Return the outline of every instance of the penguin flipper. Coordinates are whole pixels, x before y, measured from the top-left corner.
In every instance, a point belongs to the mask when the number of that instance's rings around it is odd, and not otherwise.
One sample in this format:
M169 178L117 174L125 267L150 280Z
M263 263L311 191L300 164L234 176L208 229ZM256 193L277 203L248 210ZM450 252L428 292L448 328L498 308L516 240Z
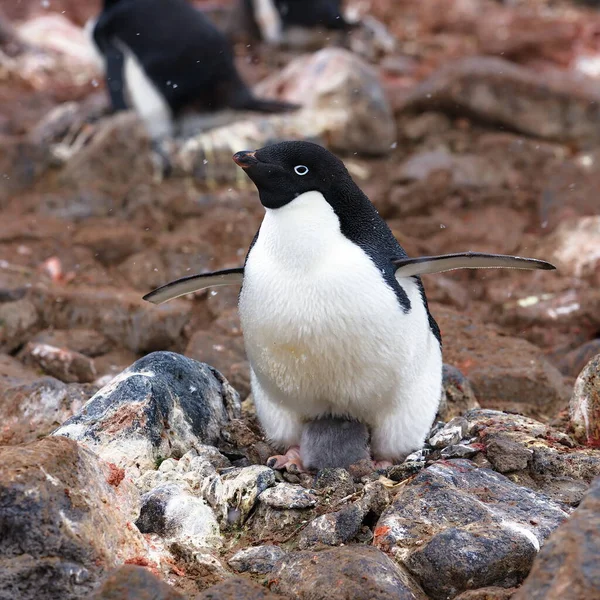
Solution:
M543 260L506 255L471 252L453 254L397 259L392 261L396 268L395 277L407 277L441 272L466 268L508 268L534 270L538 269L545 270L555 270L555 266Z
M175 298L210 287L217 287L219 286L241 284L243 280L244 268L239 268L229 269L185 277L174 281L160 287L145 295L143 299L157 305L161 304Z

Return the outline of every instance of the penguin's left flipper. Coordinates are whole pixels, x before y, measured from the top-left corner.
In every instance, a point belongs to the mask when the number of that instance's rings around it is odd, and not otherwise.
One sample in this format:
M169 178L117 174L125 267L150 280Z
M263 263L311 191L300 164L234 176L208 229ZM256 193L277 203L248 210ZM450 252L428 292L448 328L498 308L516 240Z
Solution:
M143 297L143 299L157 305L161 304L175 298L211 287L215 287L227 285L242 285L244 269L240 268L229 269L191 276L179 279L169 283L154 290Z
M396 268L395 277L406 277L422 275L467 268L507 268L533 270L539 269L544 270L555 270L555 266L543 260L513 256L471 252L412 258L400 258L392 261Z

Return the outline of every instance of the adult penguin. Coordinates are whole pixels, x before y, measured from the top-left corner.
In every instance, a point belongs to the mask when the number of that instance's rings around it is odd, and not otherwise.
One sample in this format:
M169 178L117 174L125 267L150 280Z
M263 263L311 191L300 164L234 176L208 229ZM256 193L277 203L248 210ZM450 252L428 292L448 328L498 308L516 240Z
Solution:
M104 0L104 7L96 22L91 25L93 40L104 60L107 83L113 110L118 111L133 106L144 121L153 139L172 136L174 132L174 122L183 111L190 108L202 112L227 108L272 113L294 110L299 106L283 102L256 98L240 76L235 66L233 52L226 38L204 15L185 0Z
M268 438L286 453L271 458L274 467L331 465L331 456L314 457L312 445L316 439L319 447L333 455L336 438L347 444L349 434L361 439L361 429L354 424L341 431L341 422L361 423L370 431L370 444L375 466L387 466L421 447L436 415L441 396L442 363L440 328L431 314L419 275L463 268L486 268L555 269L551 264L536 259L475 253L409 258L365 194L352 179L341 160L320 146L306 142L283 142L252 152L238 152L233 158L256 185L266 215L249 250L243 268L193 276L168 284L144 297L157 304L202 288L242 282L239 310L251 372L251 386L258 416ZM360 457L355 446L348 451ZM334 460L344 463L339 454Z

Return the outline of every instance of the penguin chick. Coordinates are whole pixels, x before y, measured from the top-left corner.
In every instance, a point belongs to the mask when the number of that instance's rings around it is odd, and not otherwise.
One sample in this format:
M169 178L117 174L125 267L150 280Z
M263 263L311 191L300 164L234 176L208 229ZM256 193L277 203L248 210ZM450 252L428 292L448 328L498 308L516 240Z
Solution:
M341 417L324 417L306 423L302 431L300 443L300 456L303 467L307 470L319 470L326 468L348 467L364 459L369 459L370 455L368 447L369 433L366 425L357 421L345 419Z
M233 158L255 184L266 215L247 253L245 267L184 278L144 296L156 304L205 287L243 283L239 299L239 310L251 372L251 384L258 417L268 438L287 452L277 466L286 467L286 457L296 462L307 422L332 417L321 425L309 426L301 453L320 464L334 464L344 459L339 453L317 459L307 443L312 439L322 451L331 452L338 434L336 416L359 421L370 429L373 458L380 463L398 461L422 445L434 419L441 398L442 362L440 330L431 314L419 275L461 268L501 267L531 269L554 269L548 262L518 257L470 253L430 257L409 258L368 198L352 179L341 160L320 146L306 142L283 142L252 152L238 152Z
M132 107L138 112L153 139L174 135L174 122L184 110L211 111L226 108L272 113L297 109L298 105L256 98L241 78L235 66L233 52L226 38L204 15L185 0L104 0L103 10L95 23L87 26L87 30L92 32L93 42L104 59L105 73L113 110L117 111Z

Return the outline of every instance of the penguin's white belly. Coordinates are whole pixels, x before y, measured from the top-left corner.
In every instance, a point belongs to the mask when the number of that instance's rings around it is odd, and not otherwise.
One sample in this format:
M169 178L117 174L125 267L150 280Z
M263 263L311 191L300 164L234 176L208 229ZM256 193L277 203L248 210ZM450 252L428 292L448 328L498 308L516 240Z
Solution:
M271 400L307 419L324 413L345 414L375 424L401 402L402 389L414 391L415 382L425 379L432 368L435 387L436 370L441 364L439 345L429 330L427 315L416 284L411 278L400 281L412 304L411 311L404 312L395 295L372 260L340 232L337 216L319 193L311 192L274 211L268 211L257 241L248 258L240 301L240 312L248 356L256 378Z

